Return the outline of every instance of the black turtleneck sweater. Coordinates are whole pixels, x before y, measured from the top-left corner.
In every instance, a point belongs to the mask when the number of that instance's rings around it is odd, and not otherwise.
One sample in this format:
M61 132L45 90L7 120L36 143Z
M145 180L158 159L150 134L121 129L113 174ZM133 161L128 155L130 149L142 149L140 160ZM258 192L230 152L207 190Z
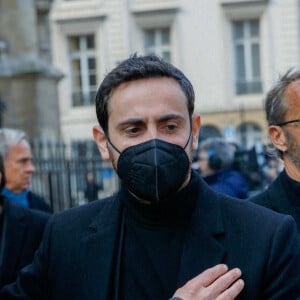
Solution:
M283 170L281 178L282 182L283 185L286 186L287 189L286 190L288 194L288 199L292 204L295 207L299 209L300 209L300 197L299 199L300 191L300 182L297 181L288 176L285 170Z
M119 280L120 285L118 299L161 300L165 300L171 297L177 288L177 281L185 235L185 229L192 215L195 200L193 196L195 189L196 182L192 175L189 185L182 190L166 202L149 205L143 204L127 192L125 188L122 188L121 195L121 200L124 204L124 222L123 243L121 247L121 266Z
M300 232L300 182L297 181L289 177L284 169L279 175L270 185L266 190L250 198L250 202L251 201L255 203L269 208L275 211L283 214L287 214L293 216Z

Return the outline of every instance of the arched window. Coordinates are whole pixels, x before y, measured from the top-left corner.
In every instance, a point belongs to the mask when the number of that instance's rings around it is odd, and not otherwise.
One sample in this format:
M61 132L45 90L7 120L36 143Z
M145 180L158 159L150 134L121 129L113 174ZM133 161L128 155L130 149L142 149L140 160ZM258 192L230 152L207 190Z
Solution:
M200 129L199 138L199 143L207 138L212 137L221 137L222 135L220 130L214 125L202 125Z

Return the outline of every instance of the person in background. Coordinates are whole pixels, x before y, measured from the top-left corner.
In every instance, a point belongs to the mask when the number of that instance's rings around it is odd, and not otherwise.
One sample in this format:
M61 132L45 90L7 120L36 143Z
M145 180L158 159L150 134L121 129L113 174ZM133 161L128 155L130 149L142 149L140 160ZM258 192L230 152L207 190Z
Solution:
M263 189L267 189L272 182L276 179L281 171L282 171L283 167L282 168L283 163L281 159L275 155L270 156L268 155L266 159L266 161L262 168L263 182Z
M29 190L30 181L35 168L32 161L32 155L30 146L25 134L22 130L7 128L0 128L0 153L4 159L4 163L6 176L6 184L2 192L3 196L18 205L30 208L44 211L48 213L52 211L49 205L45 202L43 198Z
M6 199L0 194L0 288L16 280L17 274L20 269L31 262L34 256L35 251L39 246L46 223L50 215L42 212L24 208L24 207L17 205ZM0 154L0 191L2 190L5 184L5 176L3 160Z
M198 134L200 126L200 116L194 113L194 90L190 82L179 69L154 55L144 56L132 55L107 74L99 87L96 98L96 111L99 124L93 127L94 139L104 160L110 160L121 181L120 190L113 196L55 214L48 223L43 240L32 263L22 270L16 282L3 288L0 294L0 300L26 299L53 300L107 300L112 299L141 300L152 299L159 300L176 299L193 300L216 299L230 300L236 298L241 300L258 299L296 299L300 294L300 240L293 217L281 215L254 204L218 193L209 188L199 175L191 170L192 156L198 145Z
M208 185L214 190L237 198L244 199L248 197L249 186L243 175L238 171L233 168L235 154L234 149L231 144L227 142L222 138L216 137L208 138L201 142L199 146L198 163L198 168L201 175Z
M300 232L300 71L289 71L284 74L267 94L265 102L265 107L266 117L268 124L268 135L279 157L283 162L283 169L275 180L270 184L266 190L250 198L250 201L269 208L275 211L293 216L297 224Z
M84 193L85 198L89 203L98 199L98 192L103 188L95 182L93 173L92 172L88 172L86 176L86 187Z

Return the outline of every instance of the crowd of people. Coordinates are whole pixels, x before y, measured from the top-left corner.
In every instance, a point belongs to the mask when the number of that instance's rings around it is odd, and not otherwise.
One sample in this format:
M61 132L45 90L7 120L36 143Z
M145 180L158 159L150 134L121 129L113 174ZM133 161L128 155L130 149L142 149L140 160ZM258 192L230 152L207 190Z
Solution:
M108 198L97 200L98 188L89 177L90 186L86 191L87 204L53 214L43 199L36 197L34 201L29 186L31 174L34 170L29 143L22 132L6 129L0 130L0 177L1 181L0 234L0 300L63 300L155 299L159 300L250 299L285 299L300 300L300 243L299 224L300 154L299 146L300 100L300 72L286 73L267 95L266 108L270 139L283 162L283 168L278 177L274 170L264 168L269 178L262 193L250 197L247 182L242 173L234 168L234 147L220 138L209 139L198 145L201 116L194 112L195 94L191 83L181 70L154 55L139 56L135 54L123 61L106 75L99 87L96 98L96 112L99 124L93 127L94 140L103 159L110 161L121 182L120 190ZM194 151L198 154L196 166L192 164Z
M236 169L234 164L235 160L236 149L228 142L221 138L215 137L217 138L210 138L206 139L200 143L198 149L197 166L200 174L209 186L216 191L241 199L247 199L249 192L249 185L246 178L244 176L238 169Z
M239 144L227 141L224 137L214 136L200 141L198 147L193 156L193 169L199 172L206 182L215 190L240 199L246 199L265 190L277 177L283 168L283 161L274 153L274 149L269 145L263 147L263 152L257 153L255 147L248 150L243 149Z

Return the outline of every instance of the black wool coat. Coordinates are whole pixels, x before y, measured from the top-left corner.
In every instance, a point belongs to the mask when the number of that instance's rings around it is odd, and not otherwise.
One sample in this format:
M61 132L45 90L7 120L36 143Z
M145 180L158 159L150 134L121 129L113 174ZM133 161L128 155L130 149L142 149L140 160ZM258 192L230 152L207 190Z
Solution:
M33 260L34 254L38 247L42 239L43 232L47 221L50 215L45 213L25 208L21 206L10 203L12 202L4 198L3 207L3 218L4 216L2 231L0 235L1 239L0 256L0 287L16 280L17 274L20 269L28 264Z
M258 205L216 193L198 176L194 195L196 202L196 207L186 232L178 275L178 288L207 268L225 262L230 268L238 267L242 270L245 288L237 299L244 300L299 299L300 291L300 240L295 223L292 217L279 214ZM83 300L123 300L121 296L116 296L119 283L116 279L120 269L120 242L124 224L122 219L123 206L118 194L113 197L97 201L53 215L48 223L44 238L32 264L23 269L16 284L8 286L0 292L0 300L24 299L39 300Z
M30 191L28 193L28 198L29 208L46 212L47 213L52 213L52 208L46 203L44 198Z
M286 172L282 171L279 175L270 185L266 190L248 199L252 202L263 206L271 209L279 213L291 215L295 220L300 234L300 182L299 185L299 189L294 189L290 186L289 181L290 180L287 176Z

